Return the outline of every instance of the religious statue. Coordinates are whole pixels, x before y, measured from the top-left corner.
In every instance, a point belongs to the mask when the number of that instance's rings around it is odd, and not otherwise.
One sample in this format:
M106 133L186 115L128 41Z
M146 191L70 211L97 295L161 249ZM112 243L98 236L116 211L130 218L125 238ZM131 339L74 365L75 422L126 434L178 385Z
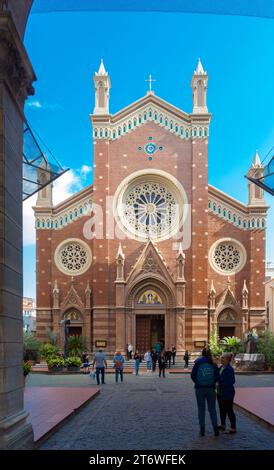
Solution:
M245 352L249 354L253 354L257 352L257 344L258 336L255 328L252 331L247 334L247 336L245 344Z

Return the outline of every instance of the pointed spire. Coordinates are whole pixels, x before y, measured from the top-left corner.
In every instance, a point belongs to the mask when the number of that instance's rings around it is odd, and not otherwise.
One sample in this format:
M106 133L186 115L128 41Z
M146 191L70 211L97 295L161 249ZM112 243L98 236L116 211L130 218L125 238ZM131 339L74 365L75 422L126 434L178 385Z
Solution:
M213 280L211 282L210 293L211 295L215 295L216 293L216 289L215 291Z
M256 150L253 160L252 165L252 167L259 168L257 167L262 167L262 165L259 155L258 150Z
M116 259L125 259L125 256L122 250L122 247L120 242L116 257Z
M242 291L243 295L244 293L248 293L247 285L246 284L246 280L244 280L244 282Z
M104 66L103 59L101 59L101 61L99 69L97 73L95 74L98 75L103 76L107 75L107 73Z
M230 290L231 290L231 280L229 275L227 278L227 289Z
M53 294L54 292L59 293L58 284L57 285L57 280L55 280L54 283Z
M89 281L88 279L87 284L85 291L86 294L91 292Z
M182 247L182 243L180 241L178 250L177 254L177 258L181 257L185 259L185 255Z
M194 72L195 75L207 75L207 72L205 71L201 62L201 59L199 58L197 67L195 71Z

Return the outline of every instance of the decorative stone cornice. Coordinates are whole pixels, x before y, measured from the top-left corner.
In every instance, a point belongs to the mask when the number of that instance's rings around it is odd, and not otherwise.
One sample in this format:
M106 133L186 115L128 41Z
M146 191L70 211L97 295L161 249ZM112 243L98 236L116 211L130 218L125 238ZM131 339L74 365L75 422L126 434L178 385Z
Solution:
M36 225L36 229L59 230L76 221L85 216L89 216L92 211L92 188L88 187L65 201L56 206L50 207L35 206L33 209L35 213Z
M149 94L115 114L102 116L93 115L90 117L93 125L93 136L94 140L100 139L109 140L116 140L144 125L149 122L152 122L173 134L182 139L198 138L206 138L209 134L209 126L211 115L207 114L198 116L193 116L184 112L178 108L161 99L152 94Z
M34 95L34 90L32 84L36 79L36 77L22 41L19 36L11 15L8 11L0 12L0 80L4 81L20 106L24 104L25 99L30 95Z
M265 229L266 225L267 207L251 208L245 205L233 198L227 195L213 186L209 186L208 198L209 196L208 205L208 212L213 214L227 222L232 224L241 230L252 230Z

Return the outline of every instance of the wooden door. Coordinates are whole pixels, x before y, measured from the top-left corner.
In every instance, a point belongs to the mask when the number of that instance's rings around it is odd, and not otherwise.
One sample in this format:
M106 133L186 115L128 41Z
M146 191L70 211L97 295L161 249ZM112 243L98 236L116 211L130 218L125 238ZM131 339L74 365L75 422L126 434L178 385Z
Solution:
M151 320L149 316L145 316L137 315L136 318L136 350L137 350L142 354L143 354L148 350L150 350L151 346Z

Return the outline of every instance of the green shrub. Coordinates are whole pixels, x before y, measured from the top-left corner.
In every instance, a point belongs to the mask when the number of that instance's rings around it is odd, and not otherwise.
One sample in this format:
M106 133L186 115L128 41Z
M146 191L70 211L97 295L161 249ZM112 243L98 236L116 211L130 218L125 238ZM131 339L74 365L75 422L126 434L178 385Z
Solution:
M67 358L65 362L66 366L71 367L80 367L82 364L82 362L80 358L76 356L71 356Z
M68 339L68 348L69 356L76 356L80 357L87 348L86 343L86 341L85 337L81 336L75 336L77 335L73 336L70 336Z
M244 351L244 348L241 339L237 337L233 336L232 337L226 336L228 337L224 337L220 342L222 349L225 352L230 352L234 355Z
M58 353L58 348L55 346L49 343L43 343L42 347L41 345L40 353L42 357L46 360L52 356L56 356Z
M60 356L49 356L46 361L49 368L56 367L60 367L64 366L65 362L63 358Z
M23 347L24 361L30 361L28 360L35 361L35 362L39 359L40 353L40 349L41 345L39 341L37 339L35 335L29 333L23 332Z
M30 373L32 368L31 364L27 361L24 361L23 366L23 374L25 378L29 373Z
M219 339L216 328L214 328L210 336L209 342L209 346L211 351L212 356L215 358L220 357L220 356L222 353L222 349L220 345Z
M262 336L258 339L257 345L257 349L258 353L264 354L267 367L269 367L274 368L274 334L270 333L269 331L265 331Z

